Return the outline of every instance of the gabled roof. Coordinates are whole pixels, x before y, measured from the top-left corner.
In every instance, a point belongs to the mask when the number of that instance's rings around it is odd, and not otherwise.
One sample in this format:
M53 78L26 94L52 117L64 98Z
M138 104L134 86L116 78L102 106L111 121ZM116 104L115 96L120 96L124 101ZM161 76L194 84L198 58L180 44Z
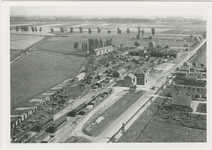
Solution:
M192 99L191 96L183 95L184 94L180 94L172 96L172 103L170 104L175 105L188 106L192 105L191 104Z
M129 73L128 76L131 78L136 78L136 77L133 73Z
M145 74L145 73L141 67L136 68L133 72L135 74Z
M120 74L122 74L126 73L126 69L122 68L123 69L119 69L117 72Z

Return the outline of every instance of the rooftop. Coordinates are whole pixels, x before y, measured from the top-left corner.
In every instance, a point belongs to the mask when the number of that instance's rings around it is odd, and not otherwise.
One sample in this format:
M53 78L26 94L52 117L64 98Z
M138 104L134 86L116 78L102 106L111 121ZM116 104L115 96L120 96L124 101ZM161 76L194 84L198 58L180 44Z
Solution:
M136 77L133 73L129 73L128 76L131 78L136 78Z
M186 95L178 94L179 95L174 95L172 98L172 105L177 105L186 106L190 106L192 101L192 98L191 97Z
M123 69L119 69L117 72L120 74L122 74L126 73L126 69L122 68Z
M141 67L137 67L133 72L135 74L145 74L145 73Z

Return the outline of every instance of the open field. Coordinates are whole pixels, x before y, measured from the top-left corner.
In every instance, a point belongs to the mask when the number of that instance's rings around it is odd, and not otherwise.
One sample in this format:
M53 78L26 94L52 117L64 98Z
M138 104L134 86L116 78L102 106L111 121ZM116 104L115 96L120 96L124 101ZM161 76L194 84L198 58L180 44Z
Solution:
M62 81L68 78L73 77L79 73L79 70L84 61L84 58L80 57L59 54L55 53L47 52L34 51L29 53L23 57L23 58L12 64L11 65L11 107L13 107L25 101L30 97L40 92L45 90Z
M111 106L106 110L100 114L97 114L91 117L85 125L83 131L84 133L92 136L96 136L98 135L107 127L119 116L128 108L136 101L146 92L144 91L139 91L135 93L127 93L124 95ZM101 122L97 123L95 123L96 119L100 118L98 117L102 117L104 118ZM88 129L88 128L90 128L89 132Z
M54 37L40 44L38 47L41 50L51 51L60 53L71 54L81 53L82 42L84 42L88 40L90 38L102 39L104 41L111 38L113 39L113 44L117 47L119 47L122 43L127 47L134 47L134 44L136 40L139 44L140 42L140 46L148 46L150 40L146 39L138 39L140 40L132 39L134 34L130 34L130 38L127 37L127 35L124 37L115 37L111 36L103 37L82 37L78 36L74 37ZM180 46L181 48L184 44L188 44L192 45L192 43L190 42L175 41L169 40L165 40L153 39L154 42L155 40L156 46L159 45L163 47L167 45L175 47ZM78 50L74 49L74 43L76 42L80 43L79 44Z
M196 30L192 29L170 29L172 30L167 30L160 33L163 34L185 34L192 35L190 34L195 35L202 35L205 31L206 33L206 29L194 29Z
M204 130L202 130L190 128L174 125L169 124L167 123L163 123L155 121L154 121L152 122L151 122L142 134L136 141L137 142L206 142L206 131Z
M36 36L20 35L11 35L10 45L10 49L14 49L23 50L39 41L43 39L45 37Z
M86 40L85 38L77 37L70 37L72 38L66 37L55 37L53 38L52 38L42 43L38 46L38 49L43 50L45 50L55 52L67 54L73 54L80 53L82 52L81 48L82 42L85 42ZM79 47L76 51L76 49L74 49L74 44L75 42L79 42Z
M10 60L13 60L14 59L23 53L25 52L22 50L10 50Z
M164 101L163 98L156 98L153 103L149 106L148 107L138 119L134 122L130 128L126 130L125 134L121 136L121 137L118 141L118 143L132 142L136 142L137 138L141 135L140 134L145 128L148 124L149 122L157 111L158 110L158 106L160 106L163 102Z

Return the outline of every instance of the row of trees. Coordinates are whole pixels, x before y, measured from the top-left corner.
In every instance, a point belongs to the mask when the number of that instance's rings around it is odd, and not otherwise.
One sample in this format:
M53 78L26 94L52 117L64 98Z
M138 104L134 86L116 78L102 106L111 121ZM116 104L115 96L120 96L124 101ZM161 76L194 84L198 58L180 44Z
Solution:
M28 30L31 30L33 34L33 36L35 32L37 36L37 34L38 28L33 26L30 27L26 26L19 26L21 27L17 26L16 27L15 29L18 35L19 31L23 32L22 33L22 34L26 34L30 31ZM42 27L41 28L40 26L39 31L42 32Z
M82 42L82 50L87 52L88 50L92 50L98 48L109 46L113 45L112 44L112 39L108 39L105 41L104 42L100 39L88 39L88 41ZM77 42L74 43L74 48L77 49L78 49L79 45L79 43Z
M136 38L139 39L140 39L140 33L142 37L143 38L145 31L139 27L138 26L138 30ZM155 33L155 29L153 28L151 28L152 39L153 38L154 38ZM117 28L117 34L122 34L122 30L119 28ZM126 32L128 34L128 38L130 33L131 32L129 28L128 29L127 27ZM88 30L88 34L92 35L90 34L92 34L92 30L90 27ZM83 31L83 29L80 25L79 30L80 33L84 32ZM101 32L101 30L98 26L97 29L98 34L102 33ZM70 29L70 33L73 33L74 29L72 26ZM62 33L64 32L64 28L60 28L60 32ZM107 32L110 36L110 33L113 31L109 30ZM54 28L49 29L51 30L51 32L55 31L52 29Z

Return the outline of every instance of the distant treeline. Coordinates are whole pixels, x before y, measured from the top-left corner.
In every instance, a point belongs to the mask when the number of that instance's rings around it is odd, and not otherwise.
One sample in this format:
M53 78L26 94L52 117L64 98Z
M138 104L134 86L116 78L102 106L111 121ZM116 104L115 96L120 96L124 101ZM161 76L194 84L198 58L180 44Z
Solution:
M13 22L99 22L118 23L130 23L128 22L137 23L158 23L156 22L172 23L179 22L177 21L183 22L199 24L205 23L206 21L201 20L192 18L193 19L185 18L158 18L154 19L140 18L124 18L120 17L102 18L97 17L89 18L78 17L68 16L10 16L10 21Z

